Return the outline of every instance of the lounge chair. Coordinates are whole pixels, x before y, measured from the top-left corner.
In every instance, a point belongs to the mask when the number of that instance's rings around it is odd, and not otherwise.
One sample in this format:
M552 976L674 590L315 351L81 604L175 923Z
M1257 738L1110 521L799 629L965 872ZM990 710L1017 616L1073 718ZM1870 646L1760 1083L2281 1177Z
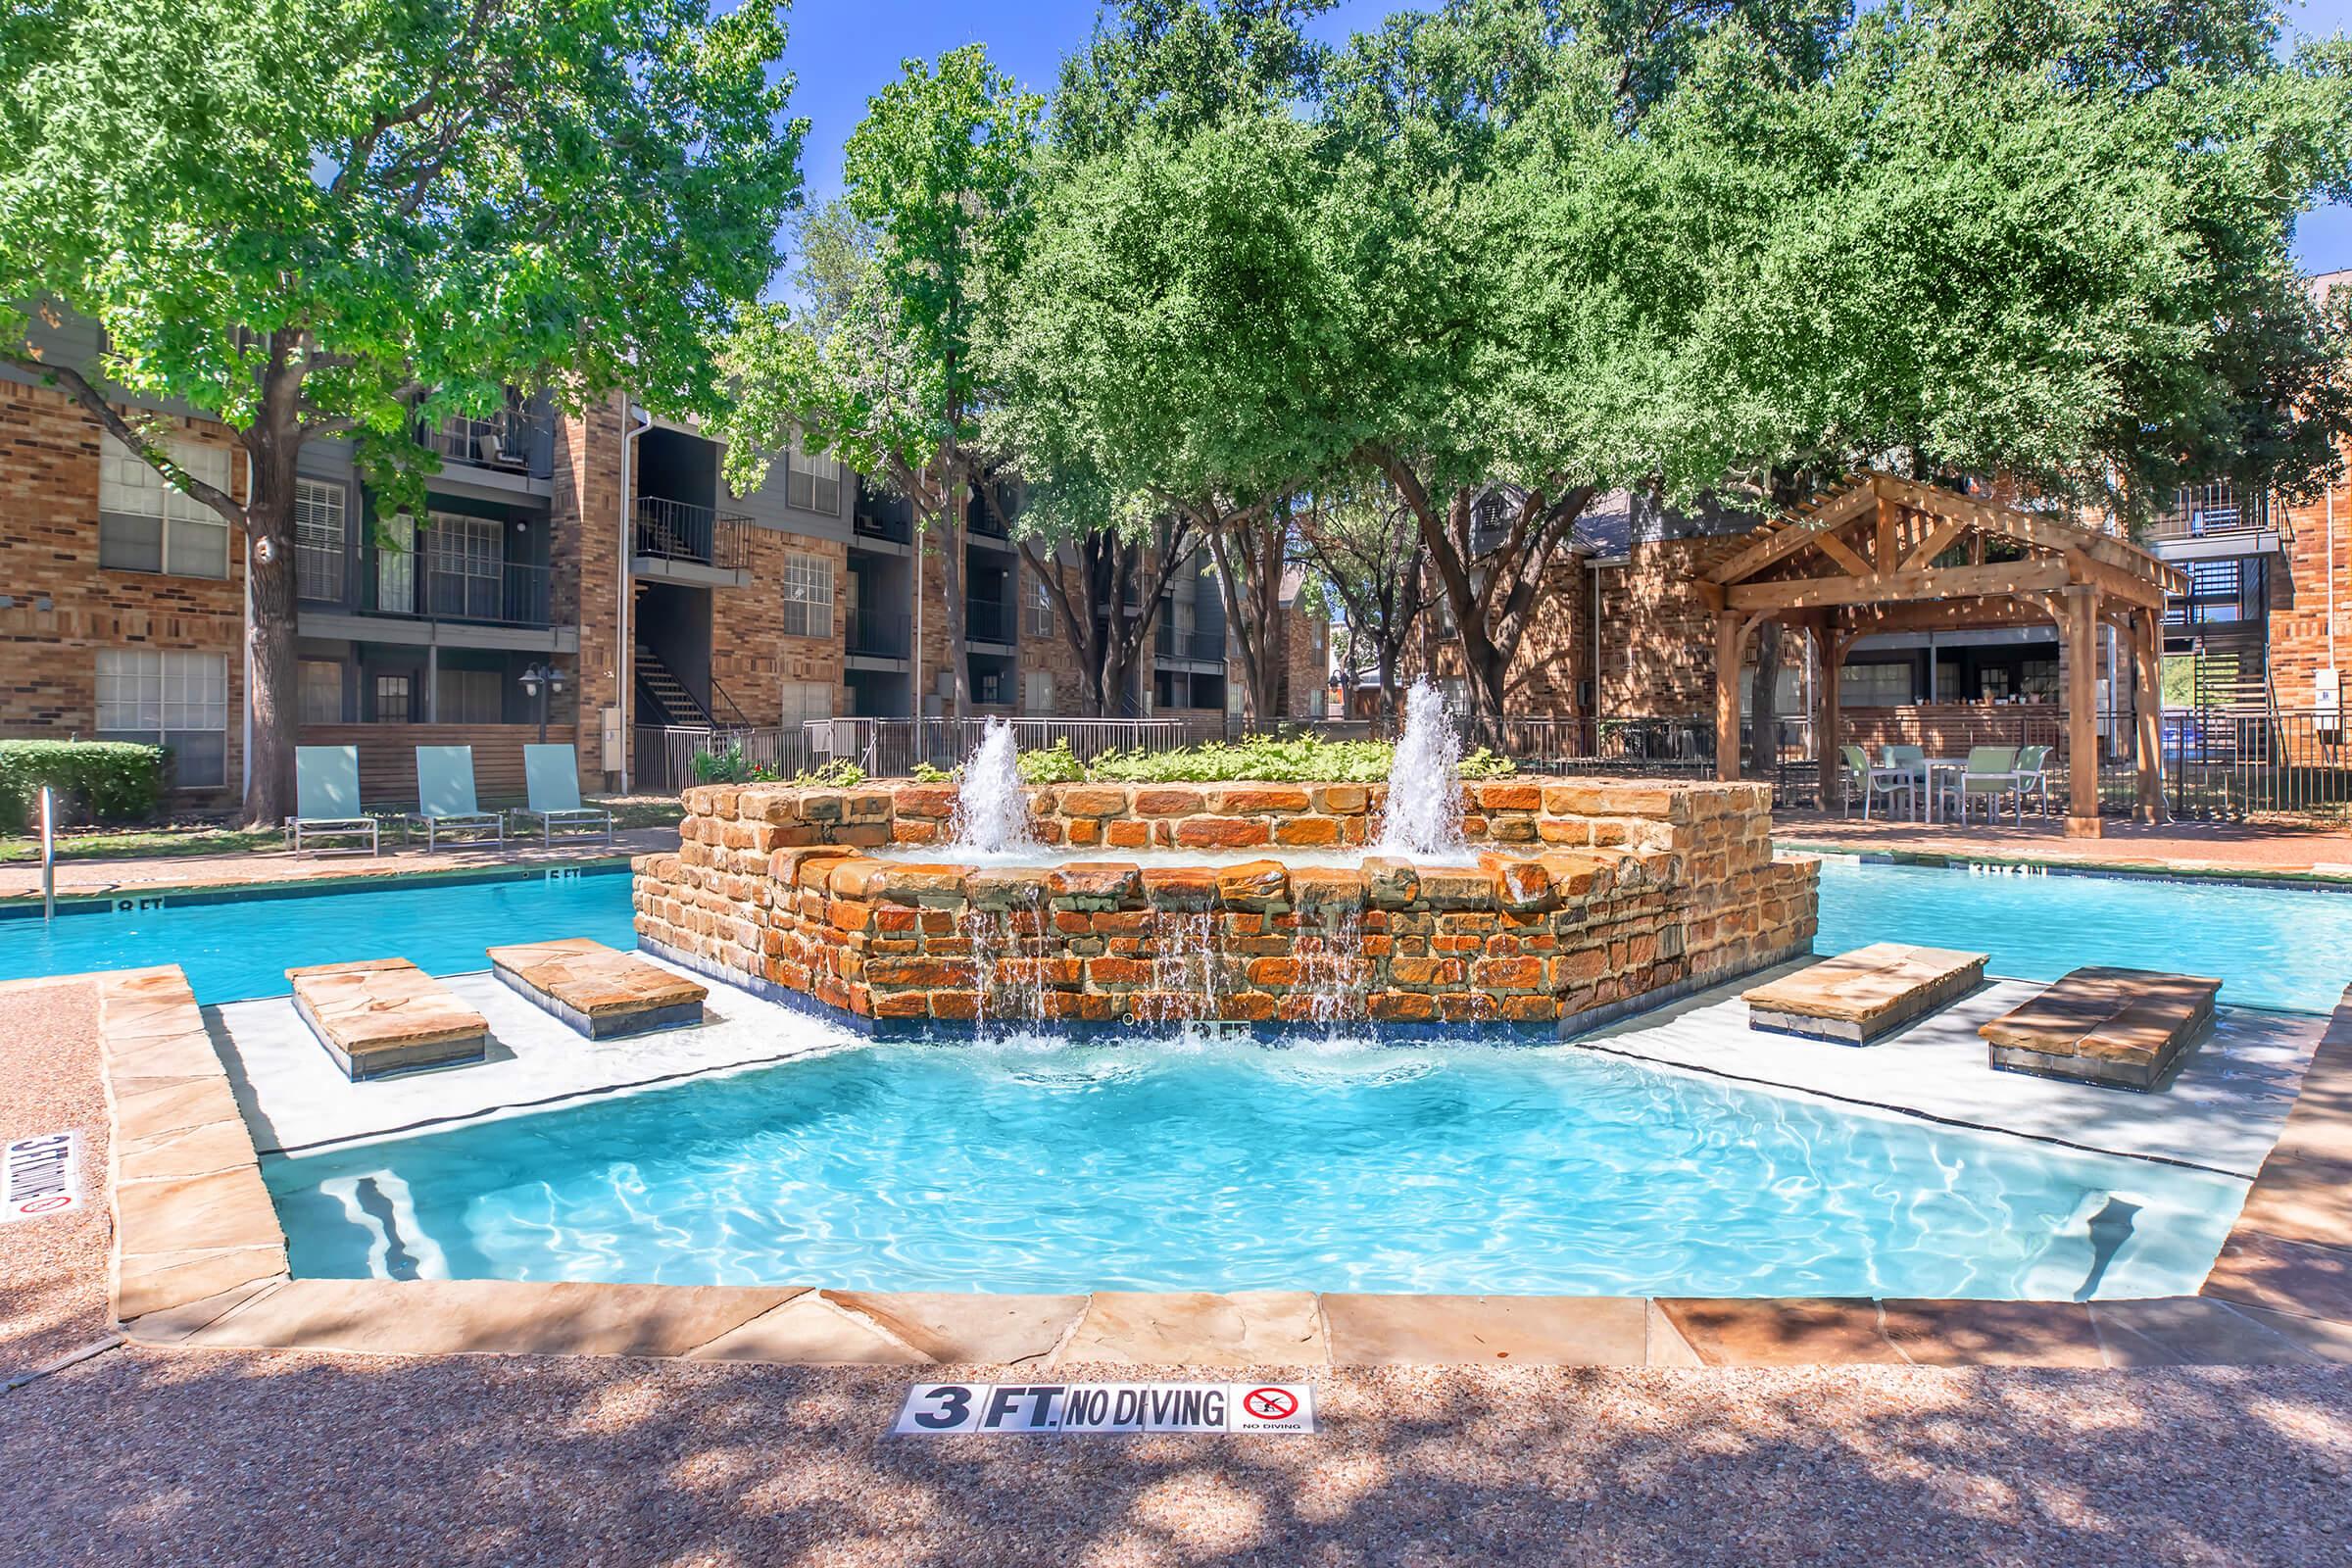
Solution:
M1870 820L1870 801L1875 794L1888 797L1891 811L1892 797L1898 793L1905 796L1915 813L1917 799L1915 779L1905 770L1874 766L1860 746L1846 745L1839 748L1845 763L1847 804L1849 811L1855 785L1859 783L1862 789L1864 821Z
M427 830L429 853L437 849L438 833L445 831L475 834L466 842L505 844L505 813L480 809L476 798L470 746L421 746L415 748L419 808L406 819L411 823L422 822Z
M379 852L379 824L375 818L362 813L357 747L347 745L331 747L304 746L296 748L297 813L284 819L287 847L296 854L307 853L307 840L314 838L365 838L368 855ZM349 845L345 853L356 853L358 845Z
M2026 798L2031 794L2035 800L2042 815L2049 815L2047 761L2052 748L2047 745L2034 745L2022 748L2015 765L2017 804L2020 821Z
M528 806L515 813L525 819L536 818L542 824L543 844L550 847L556 826L584 827L592 831L601 823L606 843L612 843L613 835L612 815L607 808L584 807L579 794L576 750L571 744L526 744L524 751Z
M1987 823L1994 819L2001 799L2017 790L2017 748L1992 746L1973 747L1949 788L1949 796L1959 822L1965 825L1969 800L1983 800L1985 804Z

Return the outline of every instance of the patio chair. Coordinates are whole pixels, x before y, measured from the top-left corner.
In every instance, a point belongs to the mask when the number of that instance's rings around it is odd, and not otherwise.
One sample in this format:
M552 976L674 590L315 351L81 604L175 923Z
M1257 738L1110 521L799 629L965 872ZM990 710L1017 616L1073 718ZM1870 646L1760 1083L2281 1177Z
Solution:
M379 824L375 818L362 813L357 746L298 746L296 750L297 812L284 820L287 847L296 854L306 853L310 838L365 838L368 855L379 853ZM346 853L357 853L357 844L345 846Z
M1839 748L1845 763L1847 807L1849 810L1854 788L1857 782L1862 788L1864 821L1870 820L1870 804L1874 795L1884 795L1888 798L1890 810L1893 796L1898 793L1905 795L1915 812L1917 801L1915 780L1908 771L1875 766L1869 762L1866 753L1859 746L1845 745Z
M1950 797L1958 822L1966 824L1968 802L1973 799L1984 801L1988 825L1994 818L2001 799L2019 788L2016 767L2018 748L1978 745L1972 749L1950 787Z
M526 744L524 751L528 806L515 812L524 819L537 819L542 827L544 845L552 848L553 831L557 826L583 827L593 831L601 821L606 844L613 842L612 814L607 809L583 806L579 792L576 752L572 744Z
M2017 780L2017 807L2020 821L2026 797L2032 795L2036 801L2040 813L2047 816L2050 808L2047 788L2047 762L2052 748L2046 744L2024 747L2020 752L2014 769Z
M490 842L503 848L506 836L504 812L481 810L476 800L470 746L421 746L415 748L419 807L405 819L410 824L421 821L427 830L428 854L436 850L440 831L471 833L477 836L464 841L476 844Z

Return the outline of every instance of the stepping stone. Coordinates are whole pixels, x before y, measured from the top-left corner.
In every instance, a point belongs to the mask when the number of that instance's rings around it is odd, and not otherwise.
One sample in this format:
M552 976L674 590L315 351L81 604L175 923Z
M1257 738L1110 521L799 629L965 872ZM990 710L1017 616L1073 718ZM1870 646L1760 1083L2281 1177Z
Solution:
M590 939L572 938L488 949L494 971L503 982L591 1039L607 1039L701 1023L708 989L631 954L615 951Z
M286 971L297 1010L351 1080L358 1081L407 1069L483 1060L488 1047L487 1022L408 959L390 958L298 967Z
M1881 942L1836 956L1741 994L1749 1005L1751 1029L1851 1045L1864 1045L1975 989L1983 980L1987 955Z
M2098 1084L2146 1090L2157 1088L2188 1046L2210 1027L2221 980L2125 968L2087 967L2076 969L2035 997L1983 1026L1992 1067Z

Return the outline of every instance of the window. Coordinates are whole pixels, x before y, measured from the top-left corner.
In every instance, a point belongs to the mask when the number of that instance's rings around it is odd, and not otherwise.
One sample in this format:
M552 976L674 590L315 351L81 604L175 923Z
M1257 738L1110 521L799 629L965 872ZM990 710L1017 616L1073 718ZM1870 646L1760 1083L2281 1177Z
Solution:
M416 526L414 518L404 514L381 521L375 556L375 609L386 613L414 613L416 610L415 579L415 556Z
M1839 685L1839 706L1854 708L1884 708L1907 706L1914 701L1913 666L1909 661L1846 664L1841 667Z
M112 568L217 578L227 576L228 525L218 514L166 482L161 474L132 449L102 432L100 466L100 564ZM175 439L168 443L173 462L196 478L226 490L229 484L229 455L225 449Z
M783 585L782 630L785 635L807 637L831 637L833 633L833 576L831 563L824 558L792 553L786 557Z
M146 649L99 650L96 670L98 738L162 745L171 752L173 788L216 788L225 785L227 708L226 657L220 654L166 652Z
M301 661L298 669L298 719L301 724L336 724L343 720L343 670L339 661Z
M833 717L835 688L823 683L787 680L782 683L780 723L788 729L796 728L808 720Z
M503 596L504 563L504 526L499 520L433 513L425 535L428 574L428 609L432 614L479 619L498 619Z
M374 703L373 721L379 723L405 724L411 721L411 677L406 674L392 675L378 674L374 680Z
M838 514L841 503L841 465L830 457L805 455L796 436L787 456L787 503L793 508L828 515Z
M1033 637L1052 637L1057 632L1056 614L1048 584L1042 578L1033 582L1030 604L1029 632Z
M297 479L294 512L299 598L337 604L343 601L346 528L346 492L343 486L323 481Z
M1029 671L1024 674L1024 711L1033 714L1052 714L1055 710L1055 681L1051 671Z
M500 671L444 667L437 670L435 720L442 723L468 724L497 724L504 720L505 680Z

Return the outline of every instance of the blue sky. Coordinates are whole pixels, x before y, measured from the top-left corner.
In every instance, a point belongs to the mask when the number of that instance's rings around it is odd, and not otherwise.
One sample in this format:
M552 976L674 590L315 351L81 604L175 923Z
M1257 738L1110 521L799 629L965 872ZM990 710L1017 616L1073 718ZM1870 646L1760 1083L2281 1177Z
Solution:
M798 75L793 111L812 121L803 164L811 203L839 193L843 142L865 112L867 98L900 74L901 60L911 55L929 58L971 41L984 42L999 67L1035 91L1051 91L1061 56L1087 38L1099 9L1089 0L797 0L788 15L787 66ZM2308 272L2352 267L2352 211L2335 206L2307 215L2296 235L2299 262ZM1315 32L1335 42L1371 25L1406 0L1345 0L1315 24ZM2352 29L2352 0L2314 0L2289 8L2290 26L2314 36Z

